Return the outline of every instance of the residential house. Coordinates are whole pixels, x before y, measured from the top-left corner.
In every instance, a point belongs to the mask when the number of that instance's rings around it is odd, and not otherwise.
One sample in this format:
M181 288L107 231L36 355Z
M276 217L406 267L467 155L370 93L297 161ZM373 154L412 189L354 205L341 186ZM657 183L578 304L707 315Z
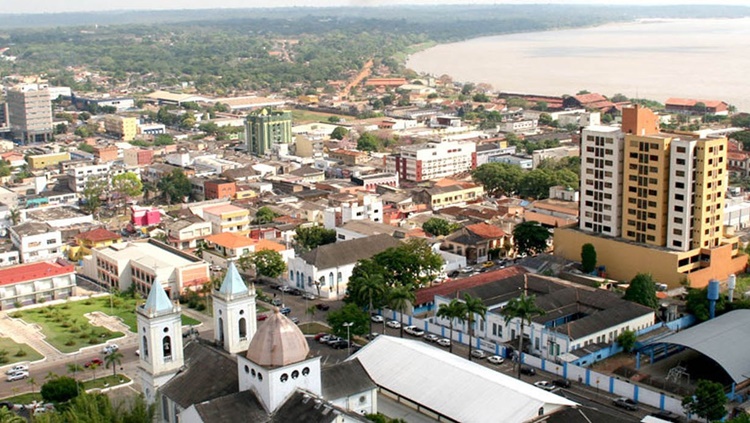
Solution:
M470 263L480 263L490 260L491 250L497 250L499 255L504 256L508 254L512 248L512 235L507 233L499 227L485 223L477 223L460 229L444 239L442 249L456 254L465 256Z
M369 258L389 248L400 246L400 241L390 235L382 234L369 237L323 245L298 257L290 259L288 264L290 284L299 289L316 295L323 299L334 300L341 300L346 294L348 281L356 264L359 260Z
M226 232L235 232L243 235L248 233L250 229L250 215L249 210L239 207L231 205L222 205L204 208L203 211L203 219L211 223L213 234L218 234Z
M665 111L672 113L701 113L719 115L727 115L729 112L729 106L726 102L717 100L704 100L680 98L669 98L665 103Z
M462 206L468 203L478 201L482 199L484 192L483 186L477 184L447 179L443 179L435 183L434 187L414 190L413 195L414 201L419 204L426 204L431 210L437 210L445 207L456 206Z
M204 182L204 195L206 200L226 198L235 198L237 188L235 182L223 179L212 179Z
M131 208L131 223L135 226L144 227L158 225L161 221L161 210L155 207L144 207L133 205Z
M9 228L10 237L13 244L19 252L22 263L29 263L33 262L55 260L63 256L62 247L62 241L61 232L52 228L49 224L42 222L28 221Z
M276 242L265 239L253 239L246 236L230 232L218 234L206 237L207 248L202 253L202 258L212 265L224 268L228 267L229 262L238 260L243 256L265 250L270 250L278 252L281 255L285 262L294 257L294 250L286 248L285 246Z
M69 251L69 257L73 260L78 260L85 256L90 255L92 249L99 248L103 248L122 241L122 236L104 228L99 228L84 232L75 236L76 244L77 248L71 248Z
M192 250L198 247L199 243L212 234L212 226L211 222L205 221L197 216L190 216L183 219L179 219L173 222L166 224L165 227L167 234L167 243L174 248L181 250Z

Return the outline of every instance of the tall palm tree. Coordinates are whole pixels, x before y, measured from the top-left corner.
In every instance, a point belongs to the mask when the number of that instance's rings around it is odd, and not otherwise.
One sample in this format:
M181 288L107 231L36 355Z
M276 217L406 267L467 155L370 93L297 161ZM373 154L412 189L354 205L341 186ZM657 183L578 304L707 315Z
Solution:
M438 317L449 320L450 328L450 338L451 342L449 345L449 353L450 351L452 354L454 322L456 320L463 322L464 315L466 317L465 306L466 304L457 299L453 299L448 303L444 303L440 305L436 314Z
M76 377L79 372L83 371L83 367L76 363L71 363L67 364L67 371L68 373L73 375L74 379L78 380L77 379L77 377Z
M21 214L18 208L11 208L8 215L8 219L10 219L13 226L19 225L21 217Z
M35 392L36 382L35 378L31 377L33 378L29 378L27 383L31 386L32 395Z
M523 294L520 296L510 300L506 306L502 309L501 313L504 317L506 325L512 320L516 318L520 319L520 327L518 353L519 362L518 363L518 378L521 379L521 364L520 360L523 349L523 345L524 329L526 324L531 324L531 319L536 316L540 316L545 314L544 310L538 307L535 303L535 295L528 296Z
M354 294L357 299L362 300L366 300L368 303L368 312L372 313L374 308L374 298L381 299L386 289L384 278L382 274L374 274L368 274L360 276L354 285L357 289ZM372 319L370 319L369 328L369 333L373 333L372 326ZM362 304L359 300L358 303Z
M116 376L117 365L118 366L122 364L123 354L118 351L112 351L104 357L105 367L108 368L112 367L113 372L113 376Z
M390 309L400 312L400 337L403 338L403 316L409 308L410 305L416 300L414 292L408 286L397 286L390 291L388 298L388 304Z
M468 321L469 343L469 353L468 357L471 362L472 342L472 337L474 333L474 318L477 316L482 319L486 318L487 307L480 298L472 296L468 294L464 294L464 300L466 316L466 320Z

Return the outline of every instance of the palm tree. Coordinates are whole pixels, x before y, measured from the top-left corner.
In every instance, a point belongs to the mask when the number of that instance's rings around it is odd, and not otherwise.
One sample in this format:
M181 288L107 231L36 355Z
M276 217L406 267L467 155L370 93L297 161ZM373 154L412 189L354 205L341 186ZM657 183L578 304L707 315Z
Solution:
M475 315L479 316L481 319L485 319L488 307L483 303L481 299L477 297L473 297L468 294L464 294L464 300L466 316L466 320L468 321L469 343L469 353L468 357L471 362L472 342L472 336L474 333L474 319Z
M99 366L99 364L97 363L92 362L91 364L90 362L88 369L92 371L93 373L93 379L91 380L96 380L96 370Z
M317 310L317 308L315 305L311 305L305 310L306 314L310 315L310 321L311 323Z
M28 421L22 417L9 410L7 407L0 407L0 423L25 423Z
M450 328L450 338L451 342L449 345L449 352L452 353L453 339L454 321L458 319L462 322L465 315L466 317L465 304L457 299L453 299L448 303L444 303L440 305L436 314L438 317L449 320Z
M353 294L360 299L366 299L368 302L368 311L372 314L374 307L373 298L382 298L386 288L383 275L378 273L368 274L360 276L355 286L357 286L357 291ZM372 333L372 319L370 319L369 328L369 333Z
M8 215L8 219L10 219L13 226L15 226L19 224L21 218L21 214L18 208L11 208Z
M74 379L77 379L76 376L79 372L83 371L83 367L76 363L68 363L67 365L67 369L68 373L73 375Z
M536 316L540 316L545 314L544 310L538 307L535 303L535 295L528 296L522 293L522 295L509 301L506 306L502 309L501 313L504 317L506 325L512 320L516 318L520 319L520 328L518 354L518 378L521 379L521 364L520 360L523 349L523 345L524 329L526 324L531 324L531 319Z
M108 368L112 367L113 372L113 376L116 376L116 372L117 366L121 365L123 356L123 354L118 351L113 351L104 357L105 367Z
M31 386L32 395L35 392L36 382L34 378L32 377L33 378L29 378L27 383Z
M401 317L400 320L400 337L403 337L403 315L405 314L409 307L416 299L414 292L406 286L399 286L392 289L389 295L388 300L389 308L399 312Z

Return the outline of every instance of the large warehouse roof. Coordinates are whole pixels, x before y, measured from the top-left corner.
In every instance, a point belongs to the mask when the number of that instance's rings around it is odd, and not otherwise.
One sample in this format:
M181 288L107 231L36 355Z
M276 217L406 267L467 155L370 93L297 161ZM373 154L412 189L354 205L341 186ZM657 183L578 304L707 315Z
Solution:
M695 350L717 362L737 384L750 378L750 362L745 355L750 348L750 310L735 310L660 340L660 342L680 345Z
M366 371L377 385L397 394L404 399L418 404L453 420L467 423L476 422L480 423L493 421L511 423L529 421L538 416L541 407L545 414L551 414L565 407L576 406L575 402L538 388L532 385L452 354L422 342L386 336L380 336L352 356L359 359Z

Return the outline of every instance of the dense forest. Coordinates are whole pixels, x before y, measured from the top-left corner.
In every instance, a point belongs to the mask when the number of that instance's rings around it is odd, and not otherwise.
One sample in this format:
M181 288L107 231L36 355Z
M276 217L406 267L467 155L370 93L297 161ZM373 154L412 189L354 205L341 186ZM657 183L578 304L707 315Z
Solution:
M608 22L657 17L736 17L746 15L750 9L741 7L634 7L528 5L524 6L496 5L492 6L464 6L314 9L310 8L198 11L142 12L0 16L0 47L10 47L4 54L18 58L14 62L0 60L0 76L46 72L54 83L82 89L103 89L127 86L132 88L145 87L152 83L162 86L191 81L201 91L228 94L235 90L269 89L275 91L290 89L299 83L314 87L323 87L328 80L344 79L370 59L396 70L400 65L393 57L416 46L465 39L486 35L534 31L602 24ZM71 66L82 66L110 77L110 88L90 83L73 81ZM25 23L37 27L17 28Z

